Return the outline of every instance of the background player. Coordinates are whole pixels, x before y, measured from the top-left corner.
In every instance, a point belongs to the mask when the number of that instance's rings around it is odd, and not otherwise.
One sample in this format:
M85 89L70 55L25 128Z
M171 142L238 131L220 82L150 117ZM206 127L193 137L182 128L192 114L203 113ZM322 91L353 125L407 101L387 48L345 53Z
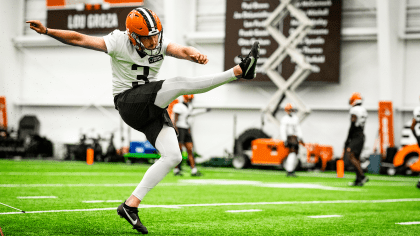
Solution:
M298 162L299 143L304 144L302 140L302 131L300 126L298 117L294 113L295 111L290 103L287 103L285 107L286 115L281 119L280 134L281 139L285 142L285 146L289 148L289 152L288 156L285 161L284 167L287 172L287 176L296 177L295 170L297 166Z
M191 168L191 176L200 176L202 175L195 166L195 162L193 154L193 143L191 134L190 125L188 121L189 116L192 115L193 108L191 103L195 95L183 95L183 102L175 104L173 108L174 118L174 126L178 133L178 141L180 150L182 151L183 146L187 149L189 164ZM182 175L181 170L182 161L179 165L174 168L174 175Z
M420 123L420 105L413 110L413 117L414 117L412 121L411 129L413 134L417 141L418 146L420 147L420 137L416 134L415 129L416 124L419 123ZM420 189L420 178L416 186L416 187Z
M348 136L345 143L344 154L344 158L347 158L356 169L356 180L349 185L353 186L363 186L369 179L365 176L362 167L361 169L360 157L364 144L365 140L364 129L365 123L368 115L366 109L362 105L362 98L360 93L356 92L351 95L351 97L348 103L352 106L350 110L351 124L349 129Z
M165 56L171 56L176 58L188 60L201 64L208 64L207 56L201 53L195 48L178 45L164 37L163 30L160 20L154 12L146 8L140 7L129 12L126 21L126 32L116 30L104 37L91 36L68 30L48 29L37 20L27 21L32 29L41 34L45 34L67 44L95 50L107 53L110 57L114 100L115 107L124 121L131 127L145 134L147 139L161 153L161 158L148 169L139 184L128 199L117 208L118 214L123 217L138 231L144 234L148 233L147 228L142 224L138 215L138 207L144 196L160 182L182 159L177 140L176 133L171 120L166 109L170 102L181 95L203 93L238 78L253 79L256 74L255 68L259 54L259 42L254 42L249 54L240 64L224 72L198 77L177 77L165 79L158 78L158 74Z

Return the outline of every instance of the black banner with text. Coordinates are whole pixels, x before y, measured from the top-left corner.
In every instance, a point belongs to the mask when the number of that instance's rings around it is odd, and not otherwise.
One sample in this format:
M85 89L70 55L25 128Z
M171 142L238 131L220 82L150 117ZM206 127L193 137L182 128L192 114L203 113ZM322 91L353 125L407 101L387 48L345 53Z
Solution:
M129 12L136 7L143 5L143 0L105 0L101 3L91 4L89 0L81 0L73 2L58 0L47 0L47 27L56 29L71 30L86 34L107 34L116 29L124 31L126 30L125 24L126 18Z
M342 0L301 0L295 2L295 7L300 9L314 22L314 26L306 37L298 44L297 49L304 54L306 61L312 65L313 73L309 75L306 81L339 83L341 16ZM228 0L226 5L225 60L224 66L226 70L239 63L240 59L236 57L238 54L247 55L251 47L253 41L258 40L261 46L257 69L258 74L254 81L270 81L269 77L266 75L262 69L263 64L279 46L264 27L264 22L273 11L280 5L281 1L277 0ZM299 25L298 20L291 15L289 13L277 27L287 38ZM282 77L287 80L294 72L296 64L291 61L288 55L277 68Z

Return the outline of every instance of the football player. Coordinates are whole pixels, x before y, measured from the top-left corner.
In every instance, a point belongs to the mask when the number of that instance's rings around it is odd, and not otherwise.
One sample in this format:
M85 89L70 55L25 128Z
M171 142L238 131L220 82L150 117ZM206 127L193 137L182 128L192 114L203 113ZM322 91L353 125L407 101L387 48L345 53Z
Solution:
M415 129L416 124L419 123L420 123L420 105L413 110L413 117L414 117L412 121L411 129L413 134L417 141L418 146L420 147L420 137L416 134ZM416 187L420 189L420 178L416 186Z
M180 151L184 147L186 148L188 155L189 164L191 168L191 176L200 176L202 175L195 166L195 162L193 154L193 145L191 133L190 126L188 119L192 112L193 106L192 108L191 102L195 96L191 94L192 95L183 95L183 102L175 104L173 108L173 111L175 115L174 120L174 124L175 128L178 132L178 140ZM181 163L174 168L174 175L182 175L181 170Z
M364 144L365 140L364 129L365 123L368 115L366 109L362 105L362 98L360 93L356 92L351 95L351 97L348 103L352 106L350 110L351 124L349 129L348 136L345 142L344 154L344 158L347 158L350 162L356 169L356 180L349 185L353 186L363 186L369 179L365 176L362 167L361 169L360 157Z
M203 93L238 78L253 79L256 75L256 64L259 57L259 41L254 42L248 55L242 59L240 64L224 72L194 78L181 76L164 79L158 77L158 73L166 56L187 60L200 64L207 64L209 60L206 55L202 54L196 48L183 46L171 41L164 36L161 22L158 16L152 11L142 6L131 11L126 18L126 32L116 30L103 37L90 36L73 31L46 28L39 20L32 20L25 22L30 24L30 28L41 34L47 35L66 44L104 52L109 56L112 70L112 79L114 103L122 119L131 127L145 134L148 140L161 153L161 158L148 169L139 184L128 199L117 208L118 214L123 217L138 231L144 234L148 233L147 229L141 222L138 216L138 207L144 196L160 182L173 168L181 162L182 158L173 124L167 112L166 108L170 102L181 95Z
M298 157L297 157L299 149L299 143L304 145L302 138L302 133L298 118L295 114L294 115L295 111L290 103L287 103L285 107L286 115L281 119L280 134L282 140L284 140L285 146L289 148L289 153L284 163L284 167L287 172L287 177L296 177L295 170L297 166L298 162Z

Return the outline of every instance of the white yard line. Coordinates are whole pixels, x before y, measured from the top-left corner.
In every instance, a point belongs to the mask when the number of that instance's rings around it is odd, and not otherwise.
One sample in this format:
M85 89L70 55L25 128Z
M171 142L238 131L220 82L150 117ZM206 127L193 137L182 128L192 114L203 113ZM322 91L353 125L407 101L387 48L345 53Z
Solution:
M409 225L420 224L420 222L402 222L400 223L396 223L394 224L405 225Z
M17 187L15 188L32 187L129 187L136 186L139 184L137 183L128 183L124 184L0 184L0 187L7 188L12 188Z
M234 169L211 167L206 167L205 170L211 172L238 173L242 172L244 174L253 174L272 175L285 176L285 171L271 171L255 169L244 169L240 170ZM399 182L417 182L419 177L413 177L407 176L405 177L387 176L368 175L371 180L392 181ZM297 172L298 176L309 177L334 178L337 179L337 174L334 172ZM354 179L356 174L347 172L346 171L344 179Z
M16 198L21 199L45 199L54 198L58 198L55 196L20 196Z
M130 172L1 172L0 175L21 176L140 176L144 175L142 173Z
M310 218L328 218L339 217L343 217L340 215L319 215L317 216L307 216Z
M177 183L160 183L157 185L158 187L169 186L191 186L214 185L245 185L258 187L279 188L291 188L312 189L316 189L338 191L364 191L360 188L338 187L326 186L318 184L304 183L265 183L258 181L251 181L229 180L206 180L182 180ZM31 188L36 187L36 188L41 187L136 187L139 183L128 183L126 184L0 184L0 188L22 188L27 187Z
M345 188L326 186L318 184L308 183L282 183L270 182L266 183L258 181L231 180L223 179L188 179L178 181L185 184L208 185L247 185L259 187L276 188L289 188L312 189L330 190L337 191L363 191L359 188L351 188L347 187Z
M226 212L231 213L235 213L250 212L258 212L263 210L257 209L250 209L248 210L227 210Z
M30 176L34 175L45 176L139 176L143 174L135 172L0 172L0 176L3 175L7 175ZM273 175L284 176L286 172L282 171L271 171L254 169L246 170L227 169L215 168L205 167L207 168L202 168L206 171L213 172L236 173ZM369 175L370 180L375 180L397 182L417 182L418 177L409 177L383 176ZM298 172L298 176L309 177L334 178L337 178L335 172ZM346 173L345 179L354 179L355 175L354 173Z
M420 202L420 198L413 198L411 199L394 199L372 200L341 200L319 201L309 201L271 202L261 202L239 203L218 203L196 204L192 204L170 205L148 205L140 204L139 208L176 208L174 209L185 207L199 207L222 206L238 206L261 205L290 205L313 204L329 204L366 203L384 203L407 202ZM84 209L62 210L37 211L26 211L27 214L34 213L46 213L63 212L86 211L95 211L112 210L116 210L116 206L112 208L104 208ZM2 212L0 215L13 214L24 214L21 212Z

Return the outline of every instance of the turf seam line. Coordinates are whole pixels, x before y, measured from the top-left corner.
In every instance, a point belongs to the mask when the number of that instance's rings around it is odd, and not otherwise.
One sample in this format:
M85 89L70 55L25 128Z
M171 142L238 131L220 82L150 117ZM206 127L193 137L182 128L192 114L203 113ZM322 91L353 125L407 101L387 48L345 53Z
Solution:
M329 218L338 217L342 217L342 215L319 215L317 216L307 216L310 218Z
M263 210L260 209L250 209L246 210L228 210L224 212L231 213L235 213L250 212L259 212Z
M43 199L58 198L55 196L20 196L15 198L22 199Z

